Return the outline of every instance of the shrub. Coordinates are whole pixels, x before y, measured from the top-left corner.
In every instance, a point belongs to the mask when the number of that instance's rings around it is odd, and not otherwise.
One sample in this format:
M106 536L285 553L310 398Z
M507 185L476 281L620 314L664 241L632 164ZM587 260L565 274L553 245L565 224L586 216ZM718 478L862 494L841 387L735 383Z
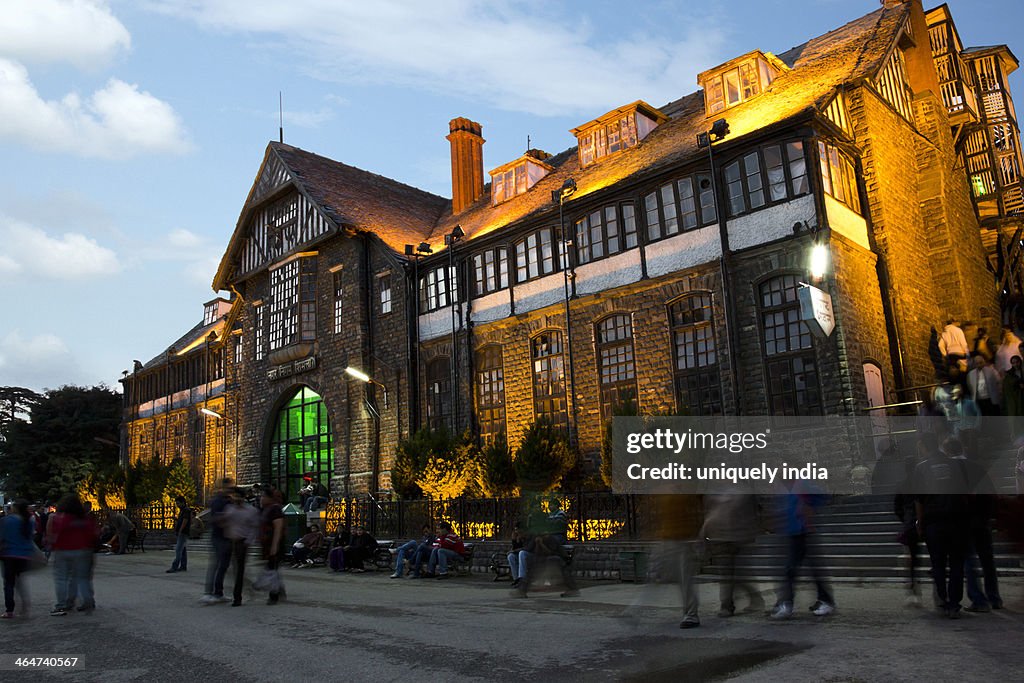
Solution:
M517 479L511 450L503 433L497 437L493 443L484 446L480 452L480 464L477 484L482 496L492 498L509 497L518 495Z
M566 473L572 468L576 461L564 432L544 422L535 422L526 432L516 454L513 465L518 482L523 489L538 492L550 491L557 487Z
M419 483L431 459L445 456L453 450L454 442L447 430L439 430L421 429L400 443L396 449L395 459L391 472L391 480L394 490L403 498L416 498L423 496L423 491Z

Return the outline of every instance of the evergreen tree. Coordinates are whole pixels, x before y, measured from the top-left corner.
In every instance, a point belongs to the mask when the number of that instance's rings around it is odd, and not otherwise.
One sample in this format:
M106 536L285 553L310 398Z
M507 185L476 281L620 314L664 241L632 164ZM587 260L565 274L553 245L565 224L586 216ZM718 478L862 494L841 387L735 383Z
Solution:
M173 461L169 470L166 483L163 490L163 496L164 502L173 502L180 495L190 504L196 500L197 494L196 485L187 464L180 458Z
M485 446L481 450L479 474L477 479L479 489L484 496L497 498L517 495L518 489L515 469L511 450L508 445L505 436L501 433L494 442Z
M525 490L537 492L545 492L555 489L560 483L563 477L573 466L576 460L564 432L545 422L535 422L528 429L516 453L514 468L520 486Z

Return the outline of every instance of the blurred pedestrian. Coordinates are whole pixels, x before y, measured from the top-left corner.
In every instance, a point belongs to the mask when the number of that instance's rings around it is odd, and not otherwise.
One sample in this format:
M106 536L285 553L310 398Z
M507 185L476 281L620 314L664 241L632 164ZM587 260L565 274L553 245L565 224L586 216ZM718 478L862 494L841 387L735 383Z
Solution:
M223 513L229 502L229 491L233 485L233 481L230 477L221 480L220 486L210 504L211 556L207 570L204 594L200 599L201 604L207 605L229 601L224 595L223 585L225 577L231 561L232 545L225 535Z
M763 612L765 608L764 598L749 582L736 579L736 560L755 540L759 527L759 514L756 496L742 493L712 493L703 497L705 520L701 535L707 545L707 552L713 559L715 565L721 567L722 573L719 582L720 606L718 617L732 617L735 611L734 593L738 590L746 594L749 602L747 612Z
M260 521L260 513L245 500L244 491L236 488L230 493L230 503L224 508L224 531L226 538L232 543L232 557L235 567L232 606L241 606L242 600L246 561L249 549L256 541L259 533Z
M90 612L96 607L93 586L93 567L98 530L93 520L76 494L69 494L61 499L49 523L48 539L53 551L53 571L56 601L50 616L63 616L74 607L75 601L81 597L79 611Z
M166 573L187 572L187 542L189 538L193 513L184 496L178 495L175 500L177 511L174 528L176 542L175 547L175 556L171 566Z
M268 606L276 604L285 592L279 569L280 562L283 554L283 545L285 541L285 522L283 512L283 497L280 492L270 486L264 489L261 501L261 540L264 559L266 563L264 574L269 595L267 602Z
M782 533L788 537L788 552L783 581L780 587L777 604L770 614L772 619L786 619L794 614L795 581L802 565L807 564L810 568L817 592L817 599L809 609L815 616L827 616L835 612L835 601L823 571L818 565L816 554L817 539L814 519L818 508L823 507L829 497L810 481L798 480L790 484L791 488L779 501L782 505Z
M20 614L27 614L29 607L28 591L22 575L28 570L36 548L33 542L34 526L28 502L22 500L17 500L0 522L0 559L3 565L4 611L0 618L9 619L14 618L15 608L15 595L16 589L21 603Z
M1003 376L1010 371L1012 358L1019 355L1019 349L1021 341L1010 327L1003 327L1000 345L995 354L995 358L994 362L996 370Z
M118 555L122 555L126 553L129 546L131 534L135 527L129 518L124 514L118 511L110 511L108 517L108 524L115 535L109 541L112 549L111 552ZM116 550L113 550L115 541L116 539Z
M938 610L948 618L959 619L963 592L963 573L969 537L969 514L967 498L968 484L965 460L951 458L938 447L937 439L932 434L923 434L919 440L919 454L923 459L913 472L917 531L925 539L929 553Z
M967 375L967 384L971 397L983 416L994 416L1000 414L1001 389L999 376L994 367L988 364L987 359L980 353L973 356L974 365Z

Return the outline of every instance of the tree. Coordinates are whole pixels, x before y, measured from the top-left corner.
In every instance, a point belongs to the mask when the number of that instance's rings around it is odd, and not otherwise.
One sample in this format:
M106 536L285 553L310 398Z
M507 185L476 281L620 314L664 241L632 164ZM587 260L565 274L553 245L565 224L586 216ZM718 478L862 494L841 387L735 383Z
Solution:
M445 452L436 454L431 456L416 483L424 494L434 499L455 498L463 494L470 485L477 479L479 469L478 452L474 444L465 439Z
M126 473L125 500L129 507L144 506L161 500L167 483L170 467L160 463L158 458L154 457L146 460L141 459L130 465Z
M447 430L439 430L421 429L400 443L396 449L395 459L391 472L391 480L394 491L404 498L414 498L422 496L423 492L418 481L423 475L431 459L448 454L454 448L454 442Z
M95 387L66 386L46 392L30 408L28 420L17 418L0 426L0 477L5 478L7 491L32 500L55 500L67 493L76 491L90 475L116 467L118 462L118 436L121 419L121 396L101 384Z
M514 468L519 483L523 489L536 492L544 492L552 490L558 486L564 476L573 466L576 460L564 432L545 422L535 422L529 427L516 453Z
M0 428L16 420L22 420L29 416L33 407L42 399L41 395L27 388L6 386L0 388Z
M191 504L198 497L195 482L187 465L182 459L178 458L172 462L163 491L163 500L168 501L174 501L179 495Z
M481 449L479 473L477 479L478 486L484 496L496 498L514 496L518 494L518 489L515 469L511 450L503 433L491 443L486 445Z

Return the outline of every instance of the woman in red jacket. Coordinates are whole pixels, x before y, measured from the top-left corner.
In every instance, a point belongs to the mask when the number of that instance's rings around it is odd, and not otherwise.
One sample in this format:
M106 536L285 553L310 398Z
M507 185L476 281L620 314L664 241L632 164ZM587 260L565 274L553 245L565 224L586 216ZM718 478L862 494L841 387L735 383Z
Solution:
M74 605L77 598L81 597L82 603L78 611L91 612L95 607L92 578L94 557L98 530L95 523L87 513L79 497L71 493L58 502L57 511L47 523L47 537L52 553L56 601L54 609L50 612L51 616L64 616Z

